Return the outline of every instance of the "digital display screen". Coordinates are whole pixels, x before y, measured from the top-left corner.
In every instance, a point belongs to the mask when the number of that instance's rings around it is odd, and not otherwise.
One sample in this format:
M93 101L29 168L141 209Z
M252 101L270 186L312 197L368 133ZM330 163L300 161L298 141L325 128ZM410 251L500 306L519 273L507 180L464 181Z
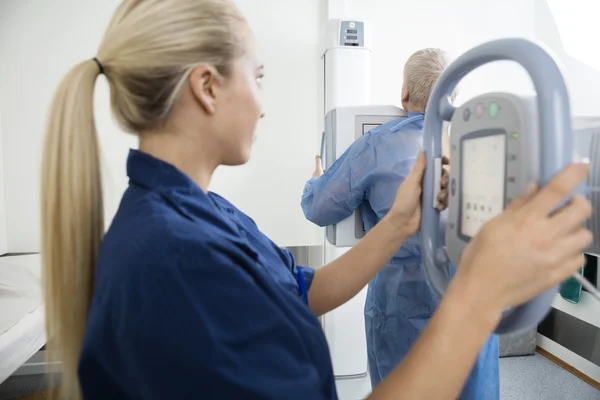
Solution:
M347 40L356 40L359 38L356 36L347 36Z
M461 223L461 231L462 235L473 238L485 222L502 212L504 207L505 190L506 138L505 133L467 139L462 142L462 167Z
M356 34L359 32L355 29L349 29L345 31L349 34Z

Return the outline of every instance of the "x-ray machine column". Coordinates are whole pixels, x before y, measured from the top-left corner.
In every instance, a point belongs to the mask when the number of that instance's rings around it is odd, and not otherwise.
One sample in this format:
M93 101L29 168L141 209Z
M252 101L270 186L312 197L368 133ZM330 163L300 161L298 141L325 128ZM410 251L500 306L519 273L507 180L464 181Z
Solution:
M353 20L330 20L328 24L325 50L323 55L325 75L325 106L324 115L334 109L342 107L370 105L371 66L370 31L367 23ZM364 307L366 296L366 287L348 303L323 317L323 325L330 348L334 370L336 377L358 377L367 375L367 362L366 341L364 329ZM324 237L325 264L345 253L349 248L332 246Z

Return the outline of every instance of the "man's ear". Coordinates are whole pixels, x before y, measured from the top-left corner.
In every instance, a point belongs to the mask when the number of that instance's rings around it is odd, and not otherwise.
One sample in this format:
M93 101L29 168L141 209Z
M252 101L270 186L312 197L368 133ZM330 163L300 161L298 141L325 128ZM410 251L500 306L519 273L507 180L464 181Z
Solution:
M402 90L402 104L408 104L410 100L410 97L407 86L405 85L403 85Z
M206 112L210 115L215 114L217 99L222 83L222 79L214 69L205 65L201 65L193 70L189 77L189 82L191 91L194 97Z

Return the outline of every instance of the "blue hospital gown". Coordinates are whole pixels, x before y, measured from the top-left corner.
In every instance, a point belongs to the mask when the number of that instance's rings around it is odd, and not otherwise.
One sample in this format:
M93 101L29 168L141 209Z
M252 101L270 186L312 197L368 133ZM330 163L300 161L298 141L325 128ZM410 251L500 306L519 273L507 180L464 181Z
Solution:
M319 226L325 226L337 223L350 216L357 207L361 210L365 228L368 232L387 214L395 199L398 188L413 167L418 153L422 148L423 115L418 113L409 113L408 118L416 118L397 128L404 118L389 122L370 131L348 148L321 177L309 180L305 187L301 203L306 218ZM373 388L397 366L410 349L432 316L438 304L438 299L432 294L424 276L418 234L406 240L401 248L369 284L364 313L370 375ZM499 400L499 368L498 339L493 335L485 345L461 395L463 400Z

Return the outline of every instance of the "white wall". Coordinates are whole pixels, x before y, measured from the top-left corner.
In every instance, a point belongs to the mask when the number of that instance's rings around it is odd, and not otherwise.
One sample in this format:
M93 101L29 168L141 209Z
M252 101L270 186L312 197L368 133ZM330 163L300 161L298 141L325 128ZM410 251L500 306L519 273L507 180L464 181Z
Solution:
M355 0L347 6L350 15L357 15L372 22L374 35L373 40L372 103L399 104L403 66L408 57L416 50L426 47L439 47L457 56L476 45L489 40L510 36L534 38L534 0L509 0L498 2L475 0L458 0L452 1L426 0L415 1L403 0ZM530 92L533 87L528 77L519 65L509 62L497 62L478 69L462 81L459 102L469 99L475 95L494 90L522 93Z
M77 63L94 56L113 9L118 4L117 0L102 1L60 0L4 0L0 15L0 111L3 116L2 129L3 163L5 174L6 223L9 252L39 251L39 240L40 162L43 134L47 110L53 94L62 76ZM112 138L117 132L104 111L97 116L103 147L112 143ZM105 151L104 159L112 159L114 155L122 153L121 147L117 145ZM98 103L106 104L101 82L97 99Z
M410 1L406 0L345 0L349 15L372 21L374 33L372 80L372 103L399 104L403 64L413 51L426 47L440 47L457 56L472 47L485 41L505 37L525 37L547 45L558 57L565 69L564 73L569 87L573 115L578 116L596 116L600 114L600 80L600 72L567 54L564 48L555 19L546 0L508 0L500 2L473 0L458 0L450 2L435 0ZM497 62L478 69L464 79L460 86L458 104L478 94L490 91L508 91L518 93L530 93L534 90L530 80L521 67L511 62ZM598 39L589 35L589 29L572 25L572 19L564 18L562 34L571 40L577 40L592 53ZM591 1L577 0L578 12L594 13L597 7ZM553 0L568 10L575 5L561 0Z
M323 103L321 43L324 32L322 21L326 12L326 2L321 0L303 0L299 2L276 0L245 0L238 3L246 16L257 38L265 68L265 78L263 82L263 94L266 116L259 124L258 135L251 161L245 166L232 168L222 167L217 171L211 189L222 194L253 218L262 230L281 246L320 246L323 241L322 230L308 222L305 218L300 207L301 194L305 183L310 177L314 168L314 156L319 152L321 132L323 125Z
M321 13L325 12L325 3L319 0L305 0L289 8L289 3L274 0L247 0L239 3L256 33L266 66L264 92L267 117L259 125L258 139L250 164L237 168L224 168L218 171L213 181L212 189L224 195L253 217L262 229L282 246L321 245L322 241L321 230L306 221L299 206L303 185L312 172L314 155L319 149L319 133L322 128L322 103L320 68ZM3 0L0 4L0 109L2 116L4 159L8 244L10 252L39 251L39 175L42 140L47 108L60 79L74 64L93 57L118 0ZM108 104L108 88L102 76L98 82L96 94L96 119L103 152L105 204L108 221L112 219L123 191L126 187L125 162L128 149L137 146L136 138L123 134L113 123Z
M580 117L594 117L600 115L600 71L580 61L568 54L563 43L563 39L575 40L579 41L580 45L587 47L587 51L596 53L597 37L589 36L589 30L587 26L572 26L569 18L564 18L564 22L559 25L546 0L535 0L535 29L536 39L550 48L558 58L564 68L563 72L569 89L572 111L572 115ZM590 2L583 9L594 15L598 7ZM566 6L565 10L557 9L558 12L571 12L573 5L555 1L556 4ZM581 12L580 9L573 12Z
M4 184L4 175L3 166L0 161L0 255L7 253L7 246L6 223L5 203ZM0 111L0 138L2 137L2 116ZM0 159L1 161L3 156L2 145L2 141L0 140Z

